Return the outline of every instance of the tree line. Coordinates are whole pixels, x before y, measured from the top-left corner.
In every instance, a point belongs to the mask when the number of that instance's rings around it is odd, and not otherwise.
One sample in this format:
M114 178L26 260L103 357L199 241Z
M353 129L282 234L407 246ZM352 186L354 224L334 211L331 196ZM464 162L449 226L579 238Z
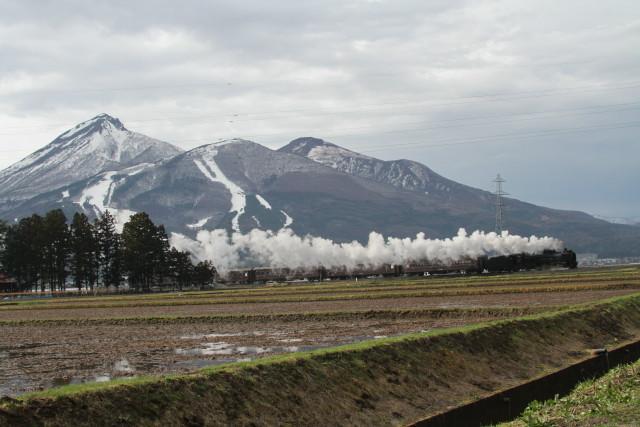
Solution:
M61 209L54 209L41 216L36 214L21 219L13 225L0 221L0 269L14 278L20 290L63 291L72 286L80 290L92 291L99 287L118 289L126 283L130 289L138 291L150 291L153 286L182 289L187 286L195 285L200 287L210 284L213 280L215 270L210 262L206 261L193 265L189 252L179 251L170 246L167 234L163 225L155 225L145 212L135 214L125 223L121 233L117 233L114 216L107 211L92 222L84 213L75 213L70 223Z

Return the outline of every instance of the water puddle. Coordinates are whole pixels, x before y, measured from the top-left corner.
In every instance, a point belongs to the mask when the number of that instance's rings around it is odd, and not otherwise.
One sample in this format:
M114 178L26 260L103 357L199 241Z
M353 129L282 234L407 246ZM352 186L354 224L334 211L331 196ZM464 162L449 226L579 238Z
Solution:
M252 336L263 336L267 334L266 332L262 331L253 331L249 332L222 333L195 334L182 335L179 339L190 340L200 339L217 338L231 337ZM277 333L277 332L272 335L278 335L283 333Z
M286 343L292 343L301 342L304 340L300 338L287 338L285 339L280 339L277 341L281 342Z
M114 368L113 369L115 372L130 373L134 371L133 367L130 364L127 359L121 359L114 364Z
M87 376L66 376L53 378L47 385L45 388L56 387L74 384L79 384L89 382L106 382L116 378L134 378L134 375L129 375L136 371L134 368L125 357L115 362L110 370L105 370L101 372L97 369L99 373L91 374Z
M212 343L203 343L201 348L179 348L174 351L177 355L198 356L234 355L259 355L269 353L286 353L304 351L308 351L329 346L325 344L300 346L261 346L235 345L224 342L216 342ZM237 361L237 359L229 359L232 361Z

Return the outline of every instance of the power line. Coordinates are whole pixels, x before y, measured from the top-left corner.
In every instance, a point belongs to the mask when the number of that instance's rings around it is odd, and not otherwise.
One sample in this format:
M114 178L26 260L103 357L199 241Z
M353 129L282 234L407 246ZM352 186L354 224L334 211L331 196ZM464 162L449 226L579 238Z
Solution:
M495 135L478 138L473 138L465 140L443 140L443 142L434 144L424 144L424 142L419 142L399 144L394 145L394 147L421 146L421 148L426 148L441 147L468 144L490 143L500 139L507 139L515 140L558 135L568 133L588 131L607 130L635 127L640 127L640 121L638 122L631 122L592 126L564 129L560 129L549 131L517 134L519 133ZM379 146L379 148L366 149L360 151L364 154L372 152L385 150L391 148L388 146ZM212 143L216 140L212 139Z
M595 114L633 110L640 107L640 102L613 104L598 106L582 107L565 109L545 110L531 112L504 114L488 116L470 116L447 119L435 120L425 120L408 122L394 123L394 125L417 125L433 123L432 124L491 119L498 119L512 117L551 114L565 112L578 111L577 113L557 115L553 116L554 118ZM515 121L532 120L536 120L545 117L522 117L507 120L493 121L477 123L466 123L462 125L455 125L455 128L477 126ZM320 132L325 136L344 136L344 134L334 134L338 131L379 128L380 125L371 125L334 129L332 133ZM417 129L405 129L400 131L407 132L434 129L448 128L452 126L430 126ZM251 137L282 135L290 134L291 130L287 132L276 132L256 134L250 134ZM5 133L0 136L11 136L38 135L39 133L22 134L20 133ZM188 140L173 140L174 143L200 141L209 139L190 139ZM400 130L395 130L385 131L383 130L376 133L398 132ZM620 108L605 108L607 107L622 107ZM594 110L600 109L596 111L583 111L586 110ZM142 132L147 132L144 130L138 130Z
M456 129L505 123L510 123L515 121L536 120L541 118L535 117L526 118L474 123L468 123L461 125L437 126L432 126L413 129L401 129L379 130L375 131L376 135L385 134L402 134L420 132L427 132L436 129L441 129L456 128ZM377 125L369 126L343 128L337 129L338 133L326 132L303 132L321 134L323 138L330 137L337 137L359 135L363 135L360 133L341 133L342 131L366 129L377 129ZM605 113L633 110L639 108L640 105L628 108L605 110L593 112L587 112L554 116L553 118ZM287 131L289 132L282 132L254 134L247 134L244 138L253 138L265 136L270 136L298 134L304 133L299 131L297 132ZM179 140L173 142L201 142L226 139L224 138L205 138L203 139L197 139ZM424 122L403 123L406 124L417 124L430 123ZM448 122L454 120L443 120L443 122ZM393 146L399 146L397 143Z
M640 126L640 121L628 122L591 126L531 132L502 134L473 138L462 140L457 139L441 140L441 142L433 144L425 144L424 141L409 143L394 144L392 148L414 146L421 146L425 148L449 146L490 142L501 139L515 139L551 136L567 133L580 132L594 130L609 130L636 127ZM387 145L385 146L375 146L372 148L363 150L363 153L379 151L391 148Z
M536 131L519 132L485 136L460 140L459 138L448 138L435 143L430 142L426 144L424 141L393 144L393 147L404 147L416 145L424 145L424 147L438 147L450 145L457 145L474 143L488 139L494 140L499 139L532 137L533 136L543 136L559 134L570 132L578 132L588 130L609 129L613 129L625 127L635 127L635 122L624 122L621 123L594 125L564 129L551 129ZM384 131L377 131L376 134L396 134L427 131L434 129L449 128L453 126L434 126L434 127L410 130L404 129L399 129ZM212 142L226 139L222 138L210 137L212 138L200 139L177 140L172 143L189 142ZM363 149L363 152L372 152L385 150L391 147L387 144L383 145L371 146ZM454 127L458 128L469 127L507 122L508 124L512 120L504 120L497 122L491 122L460 125ZM576 115L621 111L624 109L614 109L594 112L584 112ZM254 134L247 136L252 138L258 136L262 136L285 135L285 133L271 133L258 135ZM349 134L341 133L327 136L349 136ZM0 152L19 152L19 150L0 150ZM367 127L349 128L351 129L362 129ZM327 134L323 134L324 138Z

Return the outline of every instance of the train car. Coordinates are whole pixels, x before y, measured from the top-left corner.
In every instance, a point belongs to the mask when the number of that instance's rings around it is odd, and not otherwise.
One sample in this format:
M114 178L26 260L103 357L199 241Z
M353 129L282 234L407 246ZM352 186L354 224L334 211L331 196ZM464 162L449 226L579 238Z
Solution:
M564 251L546 250L542 253L533 255L525 253L490 257L466 258L452 263L432 262L427 260L410 262L396 265L384 264L376 266L359 265L351 269L344 266L327 268L323 267L291 269L287 268L260 268L229 271L220 281L241 284L280 282L299 280L319 281L326 280L339 280L375 276L387 277L409 275L467 274L511 272L558 267L569 268L577 268L576 255L573 251L566 249Z
M216 277L216 281L221 283L244 284L250 284L255 282L256 278L255 271L252 269L243 269L239 270L232 270L227 272L223 275L218 274Z
M477 259L466 258L458 261L449 263L424 261L420 262L413 262L403 265L401 269L401 273L407 275L447 274L456 273L474 273L479 272L478 261Z

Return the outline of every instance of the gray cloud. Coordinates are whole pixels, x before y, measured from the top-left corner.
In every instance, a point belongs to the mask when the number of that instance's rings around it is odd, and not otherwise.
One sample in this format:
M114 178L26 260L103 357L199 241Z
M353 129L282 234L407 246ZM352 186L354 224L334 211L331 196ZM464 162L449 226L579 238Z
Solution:
M595 2L571 1L311 1L188 1L182 2L136 1L83 2L79 1L6 1L0 1L0 167L4 167L43 145L70 126L103 111L117 116L131 129L189 148L222 138L241 136L275 148L298 136L314 135L384 159L404 157L421 161L446 176L477 187L490 188L492 177L499 171L508 179L507 190L519 198L541 204L615 216L640 216L638 121L639 103L640 5L633 1Z

